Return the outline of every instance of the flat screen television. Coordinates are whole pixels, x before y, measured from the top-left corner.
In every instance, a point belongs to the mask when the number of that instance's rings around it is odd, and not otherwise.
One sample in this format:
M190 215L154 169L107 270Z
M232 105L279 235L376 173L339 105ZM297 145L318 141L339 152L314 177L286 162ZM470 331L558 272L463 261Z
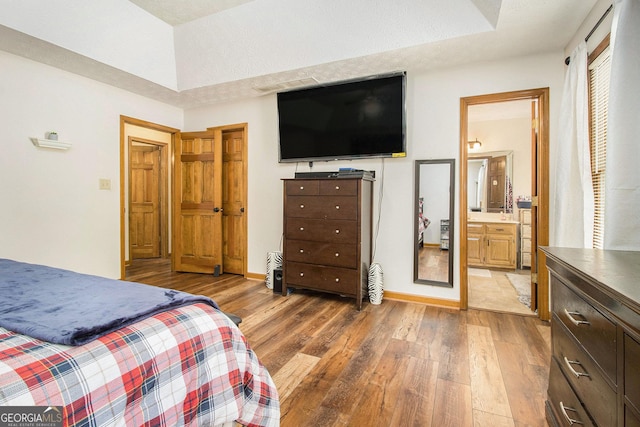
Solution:
M403 72L357 80L278 93L277 100L279 123L279 162L320 161L377 157L404 157L406 148L405 131L405 97L406 73Z

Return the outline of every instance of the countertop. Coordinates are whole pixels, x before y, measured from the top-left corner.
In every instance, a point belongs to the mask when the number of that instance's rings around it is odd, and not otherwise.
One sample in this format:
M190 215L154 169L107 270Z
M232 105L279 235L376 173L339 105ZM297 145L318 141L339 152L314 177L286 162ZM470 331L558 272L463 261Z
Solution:
M469 219L468 218L467 223L500 223L515 224L519 224L519 221L515 220L510 220L490 219Z

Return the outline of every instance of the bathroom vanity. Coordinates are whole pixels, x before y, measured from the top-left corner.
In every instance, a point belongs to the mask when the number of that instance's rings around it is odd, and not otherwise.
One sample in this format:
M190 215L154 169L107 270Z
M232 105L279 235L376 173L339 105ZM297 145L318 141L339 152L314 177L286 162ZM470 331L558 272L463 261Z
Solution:
M517 246L518 222L511 220L489 220L485 219L479 220L469 219L467 225L467 245L468 263L469 267L516 269L517 257Z

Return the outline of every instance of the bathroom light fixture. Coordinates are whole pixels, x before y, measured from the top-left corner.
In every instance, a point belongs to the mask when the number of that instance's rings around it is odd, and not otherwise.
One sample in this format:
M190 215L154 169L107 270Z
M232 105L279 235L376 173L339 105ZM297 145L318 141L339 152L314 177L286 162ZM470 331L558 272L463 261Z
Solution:
M468 141L469 150L474 150L472 149L480 148L482 144L481 143L476 137L475 141Z

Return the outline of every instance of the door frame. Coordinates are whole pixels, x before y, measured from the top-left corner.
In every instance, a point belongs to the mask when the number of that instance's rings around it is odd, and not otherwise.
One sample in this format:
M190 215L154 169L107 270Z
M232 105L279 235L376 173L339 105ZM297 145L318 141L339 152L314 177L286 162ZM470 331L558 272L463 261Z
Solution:
M532 142L532 153L536 153L535 158L531 159L536 172L536 183L532 182L532 195L537 196L537 206L532 204L532 218L536 217L536 232L537 250L532 255L532 266L537 266L537 295L531 298L537 297L538 307L538 317L542 320L550 320L548 272L545 261L546 257L539 247L549 245L549 87L526 90L498 93L460 98L460 191L459 195L460 237L460 309L468 309L467 214L467 190L468 130L468 106L517 100L538 100L538 137L534 147Z
M167 166L169 170L169 174L173 175L173 150L175 146L175 139L179 129L174 128L130 117L122 115L120 115L120 214L120 278L124 280L126 276L126 224L125 219L128 214L128 201L126 195L125 182L127 182L126 175L128 171L126 159L128 155L128 139L125 133L125 125L128 124L144 128L165 132L171 134L171 145L170 162Z
M129 225L128 229L129 237L129 258L132 259L131 240L131 193L132 189L131 152L135 142L157 147L159 151L160 164L159 173L159 199L160 221L159 228L161 243L160 242L159 253L161 258L165 258L169 256L169 201L170 188L169 173L169 163L168 144L163 142L151 140L134 136L128 136L128 161L127 166L128 180L127 207L128 205Z

